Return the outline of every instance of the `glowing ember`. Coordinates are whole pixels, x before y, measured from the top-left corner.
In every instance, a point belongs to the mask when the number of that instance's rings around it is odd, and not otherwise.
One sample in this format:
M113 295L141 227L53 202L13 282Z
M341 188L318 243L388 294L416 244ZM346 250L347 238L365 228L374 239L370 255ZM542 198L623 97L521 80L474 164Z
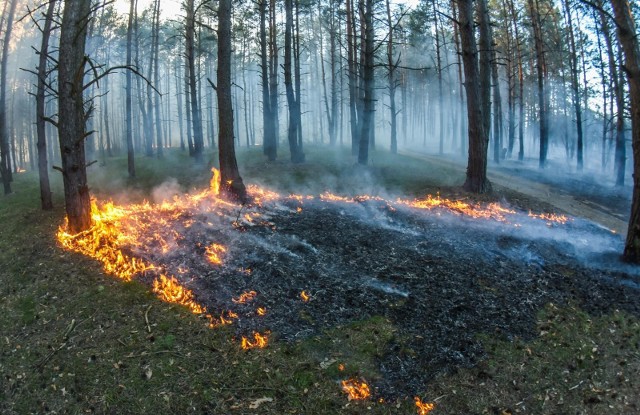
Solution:
M256 310L257 315L262 316L266 315L266 308L260 307Z
M310 296L305 292L307 291L302 291L300 294L301 299L305 302L308 302L310 298Z
M435 404L434 403L430 403L422 402L422 401L419 397L415 397L415 403L417 410L418 415L426 415L430 412L435 408Z
M247 302L251 301L255 298L257 294L256 291L249 291L242 293L238 298L234 298L231 300L235 303L241 303L243 304Z
M160 275L160 277L153 282L153 292L157 294L159 298L166 302L179 304L187 306L194 314L201 314L205 312L205 308L195 302L193 292L185 288L178 283L174 277L167 278L165 275Z
M207 258L209 262L215 265L221 265L222 261L219 254L226 252L226 248L222 245L214 243L206 248L205 251Z
M254 340L253 341L243 336L241 342L241 346L243 350L247 350L255 348L265 348L268 344L268 332L261 334L257 332L254 332L253 335Z
M548 213L535 214L529 211L528 216L530 217L543 220L547 222L547 224L551 224L553 222L557 223L564 224L568 221L568 218L564 215L559 215Z
M345 369L345 368L344 364L339 364L338 366L338 370L340 371L344 371Z
M371 396L369 385L365 382L361 380L357 379L350 379L341 381L343 391L348 394L348 400L362 400L366 399Z

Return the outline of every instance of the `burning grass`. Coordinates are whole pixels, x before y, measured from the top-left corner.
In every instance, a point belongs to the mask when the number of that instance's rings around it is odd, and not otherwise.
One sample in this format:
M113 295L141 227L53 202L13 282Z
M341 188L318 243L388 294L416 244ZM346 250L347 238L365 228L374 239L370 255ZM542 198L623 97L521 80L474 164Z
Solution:
M176 212L166 205L167 222L161 226L153 214L143 217L151 227L170 230L136 246L137 237L124 242L123 256L142 259L148 266L133 279L152 287L155 280L174 277L181 288L171 296L194 299L208 311L193 318L192 309L154 301L135 281L124 284L102 279L94 262L53 247L47 239L54 232L53 221L33 208L35 201L5 222L11 239L0 239L2 260L10 265L2 270L2 328L7 328L3 350L0 413L116 411L134 407L139 412L178 413L281 413L305 411L311 413L421 413L412 396L424 396L423 404L438 400L432 414L516 412L543 413L548 408L576 407L586 413L637 413L636 380L638 327L633 289L607 283L601 276L619 280L623 276L585 268L566 255L570 247L563 242L529 239L508 225L500 235L455 212L425 215L377 200L326 202L284 197L284 201L263 199L263 215L250 222L234 208L231 215ZM341 379L366 378L373 397L365 402L348 402L340 390ZM257 342L252 333L264 333L267 327L275 330L267 349L245 353L231 337ZM582 224L575 222L547 227L545 220L523 217L539 229L580 231ZM227 247L219 266L209 263L205 249L215 242ZM210 313L234 324L209 331L201 320ZM228 232L218 231L216 217L239 224ZM259 294L244 304L231 301L252 290ZM559 306L540 315L537 311L551 300ZM304 290L313 300L305 304L300 295ZM256 315L260 307L269 311L265 316ZM141 251L140 246L153 246L153 251ZM108 226L123 226L117 218ZM625 311L614 312L612 304Z

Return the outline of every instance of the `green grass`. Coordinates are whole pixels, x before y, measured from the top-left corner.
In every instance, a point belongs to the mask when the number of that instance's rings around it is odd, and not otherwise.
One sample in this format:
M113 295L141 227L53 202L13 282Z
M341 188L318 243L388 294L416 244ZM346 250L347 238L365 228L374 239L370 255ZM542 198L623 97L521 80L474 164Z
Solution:
M380 316L330 329L318 336L289 345L276 340L265 350L240 351L232 328L209 330L201 319L181 307L160 302L139 282L124 283L105 274L97 262L57 247L54 236L64 214L60 178L53 174L55 211L41 212L35 173L17 174L13 186L17 193L0 199L0 414L58 413L254 414L415 414L411 397L394 402L348 402L340 389L339 380L356 375L373 381L379 376L376 359L395 335L395 326ZM477 367L438 377L422 395L429 400L440 396L435 414L488 413L594 413L625 414L638 412L638 389L640 327L637 319L619 312L594 318L574 308L558 309L550 305L539 317L540 336L532 341L501 342L487 335L482 338L488 356ZM311 194L327 190L348 194L368 192L417 195L438 192L456 194L463 177L457 170L434 169L422 161L383 153L373 154L373 167L357 168L348 152L307 148L308 163L296 166L284 161L265 163L259 149L239 152L239 160L245 183L262 182L283 192L304 190ZM134 200L153 197L155 188L175 177L174 191L189 191L207 185L212 162L194 167L186 155L176 152L164 160L137 158L138 176L134 181L126 177L126 159L109 159L107 165L91 167L90 182L94 194Z

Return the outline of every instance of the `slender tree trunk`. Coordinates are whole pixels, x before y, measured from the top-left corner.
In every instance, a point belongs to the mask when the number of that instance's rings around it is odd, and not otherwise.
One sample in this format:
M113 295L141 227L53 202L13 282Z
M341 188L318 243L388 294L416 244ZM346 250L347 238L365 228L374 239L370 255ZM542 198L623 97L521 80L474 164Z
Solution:
M58 127L62 160L62 171L69 233L77 233L88 229L91 225L91 213L89 189L87 182L85 151L84 145L87 134L85 130L85 118L83 94L83 76L85 68L85 48L87 29L87 23L90 16L90 2L83 0L65 0L60 37L58 72L59 98L59 116Z
M189 66L185 60L185 75L184 80L185 102L186 124L187 138L188 152L191 157L195 157L195 153L193 139L193 125L192 121L191 100L190 95L191 95L189 83Z
M153 39L154 39L154 83L156 89L160 90L159 58L160 17L160 0L155 0L155 27ZM159 92L154 93L155 124L156 136L156 154L158 158L163 158L163 137L161 107L161 96Z
M54 11L56 5L56 1L52 0L48 3L42 34L41 48L39 53L38 74L38 80L36 98L36 118L37 140L38 164L41 206L43 210L49 210L53 209L52 197L48 172L48 165L46 140L45 117L45 86L47 74L48 49Z
M625 135L624 130L625 125L624 118L624 91L623 82L621 76L618 72L618 67L615 60L615 55L612 38L607 18L602 10L599 10L600 21L607 51L610 76L614 94L616 107L615 113L616 117L615 161L614 166L616 181L616 186L623 186L625 175L626 153Z
M481 102L480 87L480 78L478 64L478 54L473 27L473 11L472 0L457 0L459 15L462 55L465 77L465 85L467 100L467 107L469 139L469 153L466 180L464 186L465 190L477 193L491 192L491 185L486 176L488 138L484 123L483 106Z
M198 97L198 92L196 82L195 57L195 48L194 44L195 38L195 17L194 0L186 0L186 54L188 69L188 81L190 92L190 100L191 118L193 126L193 146L194 144L193 156L197 162L203 162L203 157L204 144L201 114Z
M618 29L618 38L624 52L626 72L629 84L629 90L631 101L632 143L634 159L634 172L633 179L634 183L631 212L623 257L626 261L640 263L640 48L633 14L628 0L611 0Z
M285 0L285 13L286 17L285 26L285 47L284 66L284 80L289 114L288 137L289 147L291 155L291 161L295 163L300 163L304 161L304 156L299 149L298 136L298 124L300 121L296 111L298 103L297 103L294 89L292 71L292 56L294 51L293 38L293 0Z
M492 82L493 104L493 129L494 151L494 160L496 163L500 163L502 148L502 132L503 128L502 121L502 106L498 73L498 67L497 54L494 48L491 54L492 56L491 68Z
M12 193L11 186L12 177L11 168L11 159L7 124L6 109L7 70L8 57L15 12L17 4L17 0L9 0L9 9L6 29L4 35L2 55L2 59L0 62L0 174L2 178L5 195Z
M547 67L545 55L544 36L542 32L540 12L538 0L528 0L528 4L534 33L534 40L536 56L538 95L539 107L540 140L539 167L545 168L548 150L548 115L549 107L548 103L547 78Z
M572 96L576 120L577 138L577 167L580 172L583 168L584 163L583 158L583 139L582 116L581 102L578 82L577 53L575 41L574 29L572 15L569 0L564 0L565 13L567 17L567 27L569 31L569 37L570 55L569 59L571 75L571 82Z
M368 159L369 149L372 132L372 124L374 108L374 51L374 43L373 0L364 0L365 5L363 12L364 40L362 82L364 93L363 100L362 123L359 144L358 159L358 163L362 165L368 165Z
M394 59L393 49L394 41L394 25L391 18L391 13L390 0L386 0L387 23L389 28L387 48L388 84L389 96L390 122L391 131L390 132L390 149L391 153L396 154L398 145L397 140L397 115L395 95L397 86L396 71L399 62ZM437 48L438 54L438 64L439 62L439 48ZM436 37L437 35L437 22L436 24ZM442 142L441 144L441 151L442 149Z
M125 100L126 136L127 154L128 166L128 173L130 178L134 178L136 176L134 156L134 151L132 125L132 118L133 114L132 105L132 76L131 71L127 70L125 75L126 77ZM137 3L137 0L130 0L130 7L128 20L127 35L126 63L128 67L132 67L132 48L133 26L133 21Z
M180 146L181 150L185 150L186 148L184 136L183 113L183 109L182 107L183 101L180 95L180 89L181 87L179 66L180 66L178 58L177 60L176 58L174 71L175 75L175 83L176 97L177 107L178 123L180 139Z
M270 0L269 15L269 21L270 25L269 34L269 60L270 64L269 79L270 107L270 113L272 121L272 129L275 143L276 153L279 143L280 137L279 133L280 129L279 120L279 101L278 86L279 56L277 40L276 7L276 0Z
M233 130L234 126L234 119L231 95L231 22L232 0L219 0L218 15L218 60L217 89L219 124L219 137L218 141L219 151L219 159L221 178L221 191L227 196L238 200L244 203L247 198L245 187L239 172L236 159Z
M267 48L266 24L267 14L267 0L259 0L258 4L260 17L260 31L259 35L260 51L260 65L262 85L263 121L263 150L269 161L275 161L277 157L277 150L274 123L271 108L270 85L270 79L268 75L268 55L270 51Z
M358 92L357 83L358 73L357 66L357 49L356 45L354 9L353 0L346 0L346 23L347 57L349 98L350 126L352 142L351 151L352 155L358 155L359 128L360 122L358 118L357 103L358 99L357 96Z

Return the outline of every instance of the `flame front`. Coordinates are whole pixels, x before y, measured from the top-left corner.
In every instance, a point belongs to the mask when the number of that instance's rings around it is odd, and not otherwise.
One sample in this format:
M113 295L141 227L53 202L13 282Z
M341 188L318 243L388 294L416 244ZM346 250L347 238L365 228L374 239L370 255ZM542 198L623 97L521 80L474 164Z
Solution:
M186 306L195 314L201 314L207 311L205 308L195 302L193 292L180 285L174 277L167 277L164 275L160 275L160 277L153 282L153 292L157 294L160 299L167 302L181 304Z
M431 403L423 402L420 398L416 396L414 399L415 405L416 406L418 415L426 415L430 412L435 408L435 404Z
M241 340L241 346L243 350L247 350L257 348L265 348L268 344L268 332L261 334L257 332L253 332L253 341L243 336Z
M368 398L371 394L370 389L368 384L362 380L356 379L349 379L341 381L342 389L348 396L348 400L363 400Z

